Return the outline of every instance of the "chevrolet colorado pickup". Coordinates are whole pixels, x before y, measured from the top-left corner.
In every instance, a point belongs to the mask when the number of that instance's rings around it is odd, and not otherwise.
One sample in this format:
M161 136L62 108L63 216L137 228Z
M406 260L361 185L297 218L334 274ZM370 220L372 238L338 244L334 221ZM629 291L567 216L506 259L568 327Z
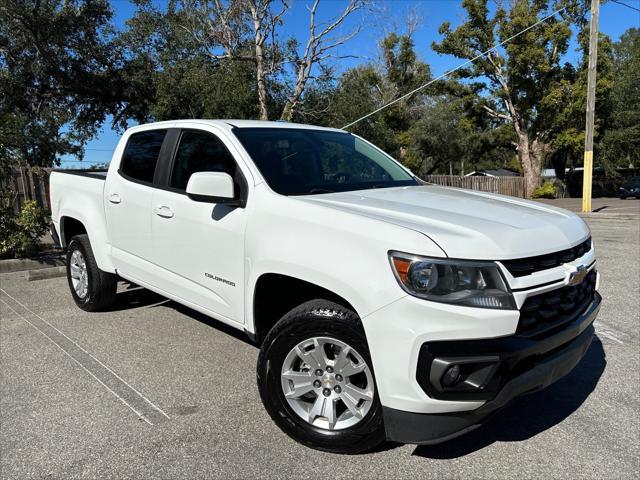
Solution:
M516 396L542 389L571 371L590 346L600 302L596 257L589 229L580 217L564 210L516 198L425 184L398 162L362 138L341 130L274 122L182 120L136 126L125 133L116 148L107 172L55 171L51 177L52 227L67 252L68 281L74 302L87 312L107 308L115 299L118 278L138 284L247 333L260 348L256 374L260 396L273 421L291 437L313 448L340 453L364 452L384 440L421 444L442 442L474 429Z

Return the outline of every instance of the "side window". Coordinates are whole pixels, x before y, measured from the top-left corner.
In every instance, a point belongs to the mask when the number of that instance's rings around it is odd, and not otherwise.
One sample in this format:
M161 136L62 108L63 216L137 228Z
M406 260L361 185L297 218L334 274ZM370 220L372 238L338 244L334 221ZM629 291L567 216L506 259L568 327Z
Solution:
M120 167L122 173L133 179L151 183L153 181L156 165L162 144L167 130L153 130L132 134L127 143L122 159Z
M235 178L236 168L235 160L220 139L210 133L197 131L183 131L174 160L173 170L171 175L170 186L177 189L185 190L189 179L193 173L205 171L218 172L225 172Z

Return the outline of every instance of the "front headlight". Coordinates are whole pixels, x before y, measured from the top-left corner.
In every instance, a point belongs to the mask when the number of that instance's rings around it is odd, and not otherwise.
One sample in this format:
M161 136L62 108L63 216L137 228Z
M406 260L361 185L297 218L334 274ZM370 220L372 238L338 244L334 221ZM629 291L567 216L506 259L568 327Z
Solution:
M391 251L389 257L393 271L401 287L411 295L433 301L474 307L502 309L517 309L513 297L497 265L493 262L438 259L417 256L399 252Z

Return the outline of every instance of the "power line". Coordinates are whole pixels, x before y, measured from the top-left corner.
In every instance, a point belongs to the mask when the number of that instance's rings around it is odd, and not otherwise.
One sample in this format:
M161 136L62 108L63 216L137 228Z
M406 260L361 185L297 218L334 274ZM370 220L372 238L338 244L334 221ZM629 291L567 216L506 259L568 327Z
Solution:
M363 116L352 122L342 127L342 129L346 129L392 105L401 101L411 96L421 90L453 73L470 64L494 50L504 45L514 39L553 17L557 14L569 8L566 6L557 10L533 24L503 41L452 69L447 71L439 76L396 99Z
M640 13L640 9L617 0L609 0L612 1L614 3L621 5L636 11Z

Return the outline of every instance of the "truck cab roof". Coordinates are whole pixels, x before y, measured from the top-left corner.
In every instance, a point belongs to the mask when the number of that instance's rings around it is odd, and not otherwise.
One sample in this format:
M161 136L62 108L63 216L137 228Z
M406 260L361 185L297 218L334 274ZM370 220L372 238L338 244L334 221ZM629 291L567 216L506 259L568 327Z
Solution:
M344 132L344 130L334 128L280 121L247 120L237 119L185 119L181 120L175 120L141 124L129 129L133 131L138 130L144 130L155 127L179 127L184 124L191 124L196 123L209 125L226 128L280 128L308 130L322 130L338 132Z

